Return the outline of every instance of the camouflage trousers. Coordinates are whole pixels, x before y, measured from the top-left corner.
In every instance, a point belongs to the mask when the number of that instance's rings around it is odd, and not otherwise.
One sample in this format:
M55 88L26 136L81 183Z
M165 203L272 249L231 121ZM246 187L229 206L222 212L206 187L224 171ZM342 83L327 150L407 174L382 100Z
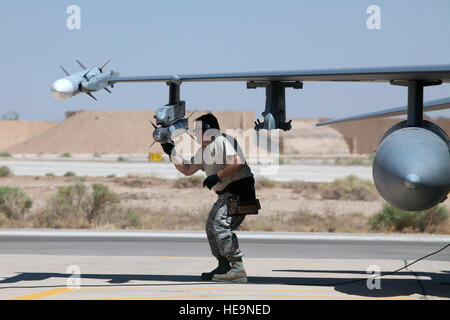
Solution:
M206 223L206 232L211 251L216 258L225 257L230 261L240 258L244 255L239 248L238 240L236 235L233 231L243 222L245 215L231 215L228 210L227 199L230 193L226 192L218 197L218 199L213 205Z

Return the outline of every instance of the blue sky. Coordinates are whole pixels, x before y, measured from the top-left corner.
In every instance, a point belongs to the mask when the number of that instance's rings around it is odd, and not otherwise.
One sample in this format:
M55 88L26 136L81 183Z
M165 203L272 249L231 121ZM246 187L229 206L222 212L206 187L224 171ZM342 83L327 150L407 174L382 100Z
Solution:
M89 66L102 64L108 59L113 59L106 69L117 71L122 75L144 75L277 70L348 67L443 64L450 64L450 1L363 0L333 1L266 1L262 0L220 1L33 1L1 0L0 5L1 72L0 83L2 98L0 105L0 116L11 110L17 111L24 120L63 120L66 110L98 110L154 109L167 103L168 91L164 83L117 84L111 96L105 90L96 94L97 102L85 95L79 95L65 101L55 101L49 92L53 81L64 76L60 64L70 72L79 71L75 58ZM406 105L407 89L387 84L355 83L305 83L303 90L286 89L287 117L339 117ZM234 110L253 110L258 118L264 109L265 97L263 89L247 90L244 83L184 83L181 89L182 99L186 100L187 109ZM81 30L70 30L66 27L67 7L73 4L81 7ZM381 10L381 30L369 30L365 24L369 15L365 11L369 5L378 5ZM448 84L425 89L425 100L450 96L450 89ZM429 114L433 116L450 116L448 110Z

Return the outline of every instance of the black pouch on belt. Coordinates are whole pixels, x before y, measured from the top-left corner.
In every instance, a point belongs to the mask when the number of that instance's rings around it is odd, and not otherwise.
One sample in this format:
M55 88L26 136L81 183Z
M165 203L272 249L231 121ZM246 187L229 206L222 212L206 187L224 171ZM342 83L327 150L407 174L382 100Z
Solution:
M241 200L239 196L238 195L230 194L228 198L228 206L229 210L232 215L239 215L258 214L258 210L261 209L259 199L255 198L246 200Z

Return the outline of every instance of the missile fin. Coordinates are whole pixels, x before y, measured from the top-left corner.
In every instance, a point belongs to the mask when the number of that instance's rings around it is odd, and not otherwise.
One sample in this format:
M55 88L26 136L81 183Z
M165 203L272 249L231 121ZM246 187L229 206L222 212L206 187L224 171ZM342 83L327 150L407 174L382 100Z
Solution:
M60 67L67 76L69 76L70 75L68 71L67 73L67 71L61 64Z
M78 65L83 69L86 69L86 67L78 60L75 61L79 64Z
M94 67L92 67L82 76L87 80L89 80L87 76L91 71Z
M90 92L86 92L86 94L92 98L97 101L97 97L96 99L95 96L93 96Z
M102 74L103 72L103 68L112 60L110 59L104 63L103 66L102 65L99 69Z

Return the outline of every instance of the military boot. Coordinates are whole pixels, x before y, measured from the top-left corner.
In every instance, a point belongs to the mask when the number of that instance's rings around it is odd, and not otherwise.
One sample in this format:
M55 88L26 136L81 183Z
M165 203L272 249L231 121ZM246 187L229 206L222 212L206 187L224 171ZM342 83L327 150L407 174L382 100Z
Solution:
M241 258L231 261L231 268L227 273L223 274L215 274L212 279L213 281L222 282L234 282L243 283L247 282L247 275L244 268L243 263Z
M213 276L216 274L223 274L229 271L231 268L229 261L224 257L219 257L218 259L218 263L219 263L218 267L213 270L210 272L206 272L201 274L201 279L204 280L212 280Z

